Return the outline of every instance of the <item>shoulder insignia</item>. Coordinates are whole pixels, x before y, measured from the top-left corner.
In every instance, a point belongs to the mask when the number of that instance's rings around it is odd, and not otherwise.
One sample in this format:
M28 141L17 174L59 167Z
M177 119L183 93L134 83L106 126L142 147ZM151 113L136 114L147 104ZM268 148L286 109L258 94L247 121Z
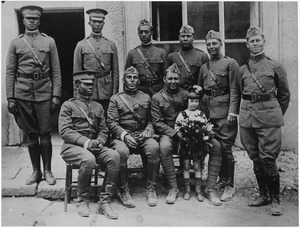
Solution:
M91 37L89 36L88 36L83 39L84 40L89 39Z
M137 92L142 94L146 94L146 93L140 90L137 91Z
M41 35L45 37L50 37L48 35L44 33L40 33Z
M267 56L264 56L269 60L274 61L274 60Z
M18 37L18 38L22 38L25 34L20 34Z
M107 37L102 36L102 38L109 41L109 39L105 38Z
M71 98L67 101L73 101L77 99L73 97L74 98Z
M226 58L230 60L231 58L232 60L232 58L228 56L224 56L224 58Z

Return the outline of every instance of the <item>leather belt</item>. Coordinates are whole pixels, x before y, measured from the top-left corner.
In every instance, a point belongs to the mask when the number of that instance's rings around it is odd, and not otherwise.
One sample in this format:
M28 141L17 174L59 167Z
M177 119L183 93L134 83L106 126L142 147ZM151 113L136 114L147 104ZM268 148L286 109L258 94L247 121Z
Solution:
M224 95L229 94L230 90L229 91L229 87L224 87L226 88L215 90L204 90L204 94L208 95L209 96L215 97Z
M110 71L106 71L108 72L96 72L95 77L98 78L104 77L108 75L110 75Z
M35 72L31 74L17 73L17 77L29 79L38 80L43 79L49 77L50 77L50 73L48 72L45 73L41 72Z
M269 100L276 97L275 93L273 92L269 93L257 94L243 94L242 97L244 100L249 100L254 103L255 102L260 101L264 101Z
M162 82L161 79L149 79L146 81L141 81L140 84L142 86L152 86L158 84Z
M140 125L142 124L128 124L122 125L123 128L130 131L131 132L139 131L140 130L145 129L147 125L146 124Z

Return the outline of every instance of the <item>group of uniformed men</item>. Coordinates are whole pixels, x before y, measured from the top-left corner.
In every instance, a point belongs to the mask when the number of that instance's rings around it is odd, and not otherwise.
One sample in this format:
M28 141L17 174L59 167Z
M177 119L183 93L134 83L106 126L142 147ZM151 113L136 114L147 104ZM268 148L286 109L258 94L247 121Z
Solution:
M245 65L239 66L235 60L221 54L222 40L221 33L210 30L205 39L209 55L193 47L194 29L188 25L183 25L179 32L180 48L167 56L166 51L152 44L153 27L147 20L141 20L138 27L138 34L142 44L130 51L126 60L125 71L123 78L123 92L119 92L119 70L117 49L115 43L105 38L102 34L105 17L108 12L102 9L91 9L86 12L89 16L89 24L92 30L91 35L79 42L75 48L73 72L76 96L62 104L59 116L59 132L64 141L61 152L62 157L67 163L79 165L77 210L80 216L89 216L89 189L93 167L97 164L105 166L105 176L99 196L99 212L111 219L118 219L117 215L110 206L110 200L118 187L118 196L125 207L136 207L129 193L127 162L130 153L138 153L147 159L147 202L149 206L157 206L158 200L155 192L159 170L161 164L169 186L169 192L165 203L174 204L179 192L177 184L175 168L172 154L176 153L178 143L182 138L180 131L174 129L175 120L179 112L186 108L188 96L187 88L192 86L199 92L201 100L201 108L216 128L216 138L221 148L218 162L208 163L208 175L219 176L218 183L209 183L205 191L205 195L213 205L221 205L221 201L230 201L234 194L234 172L235 162L232 149L237 133L237 117L239 117L241 142L252 160L260 192L260 197L250 202L248 206L259 206L271 204L271 215L280 215L282 211L279 198L280 184L276 160L281 148L281 127L283 123L283 116L289 104L290 96L286 72L281 64L265 56L264 51L265 40L263 32L257 27L249 27L246 36L250 57ZM43 161L44 179L51 185L56 184L51 169L52 146L51 141L51 114L59 108L61 92L61 76L57 48L53 39L38 30L43 9L37 6L25 6L20 9L26 31L11 43L7 56L6 87L9 112L13 114L18 125L24 131L24 141L28 147L33 170L32 175L26 180L26 184L31 184L41 181L42 177L40 155ZM216 193L219 189L224 189L220 200Z

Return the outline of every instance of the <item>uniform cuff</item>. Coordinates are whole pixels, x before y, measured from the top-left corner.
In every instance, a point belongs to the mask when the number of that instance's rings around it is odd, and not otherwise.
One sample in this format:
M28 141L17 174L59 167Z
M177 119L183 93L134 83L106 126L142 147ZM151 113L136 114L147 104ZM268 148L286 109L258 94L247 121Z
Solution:
M83 148L86 149L87 149L88 145L91 140L89 139L84 143Z
M237 117L240 116L238 114L230 113L229 114L229 115Z
M125 135L129 132L126 131L123 131L121 134L120 138L123 142L124 140Z

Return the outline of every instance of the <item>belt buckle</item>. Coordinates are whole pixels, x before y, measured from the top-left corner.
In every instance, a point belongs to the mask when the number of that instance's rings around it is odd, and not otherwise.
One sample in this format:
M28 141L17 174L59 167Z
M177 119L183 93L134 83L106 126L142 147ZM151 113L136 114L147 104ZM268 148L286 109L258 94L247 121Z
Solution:
M214 97L215 97L215 90L211 90L211 96Z
M35 80L39 80L40 78L40 73L36 72L34 72L33 75L33 79Z
M257 95L255 94L251 94L251 102L253 102L253 103L257 101Z

